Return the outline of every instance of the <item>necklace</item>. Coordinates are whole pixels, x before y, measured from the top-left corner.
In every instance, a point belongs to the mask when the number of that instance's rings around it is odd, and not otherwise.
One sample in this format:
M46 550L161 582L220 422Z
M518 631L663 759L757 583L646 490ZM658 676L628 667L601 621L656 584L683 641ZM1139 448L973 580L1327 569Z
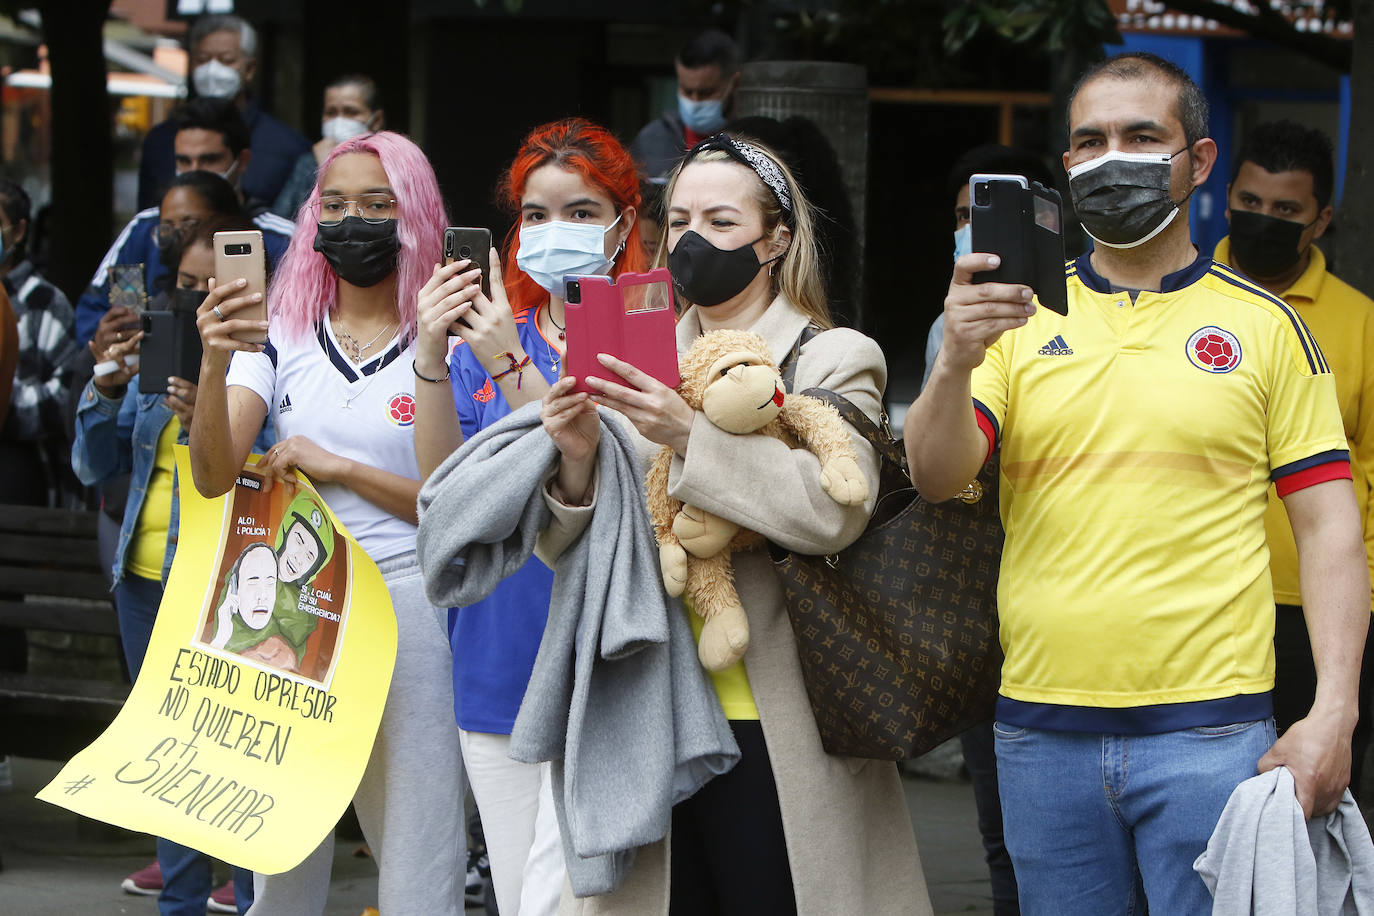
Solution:
M335 326L335 336L342 349L346 348L350 351L349 356L352 362L357 363L361 360L362 353L370 348L388 331L394 326L394 321L388 322L372 339L365 343L361 343L349 332L340 319L335 318L333 322Z
M546 341L548 345L549 357L552 372L556 379L559 375L560 357L559 349L550 342ZM560 326L553 320L552 315L551 306L546 302L545 307L549 321L555 328L559 330L559 341L566 341L564 330L565 326Z

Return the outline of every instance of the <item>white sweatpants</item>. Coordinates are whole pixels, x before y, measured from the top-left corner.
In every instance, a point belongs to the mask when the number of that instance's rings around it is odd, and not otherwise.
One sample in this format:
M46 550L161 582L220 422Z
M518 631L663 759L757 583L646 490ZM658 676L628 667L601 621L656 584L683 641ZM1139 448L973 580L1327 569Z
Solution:
M377 738L354 800L362 829L379 869L379 909L387 916L462 916L466 866L466 837L463 813L465 790L461 751L453 715L452 658L446 630L447 610L434 608L427 600L414 553L410 553L379 562L397 616L398 642L395 667ZM248 912L253 916L321 916L327 900L334 847L333 831L300 866L278 875L254 875L255 902Z
M514 761L508 756L510 736L460 730L460 739L466 771L482 821L498 908L502 916L552 916L557 913L565 873L562 846L553 804L549 763L534 765Z

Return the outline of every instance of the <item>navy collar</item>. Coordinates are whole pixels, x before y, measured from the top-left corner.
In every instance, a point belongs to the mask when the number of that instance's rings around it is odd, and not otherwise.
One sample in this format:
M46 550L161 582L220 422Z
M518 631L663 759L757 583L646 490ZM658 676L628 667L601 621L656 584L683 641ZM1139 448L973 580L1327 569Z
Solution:
M1169 293L1181 290L1202 278L1214 263L1211 257L1199 252L1193 263L1180 270L1166 275L1161 279L1160 293ZM1078 276L1087 287L1096 292L1108 294L1113 293L1112 284L1093 269L1090 261L1091 249L1073 262Z

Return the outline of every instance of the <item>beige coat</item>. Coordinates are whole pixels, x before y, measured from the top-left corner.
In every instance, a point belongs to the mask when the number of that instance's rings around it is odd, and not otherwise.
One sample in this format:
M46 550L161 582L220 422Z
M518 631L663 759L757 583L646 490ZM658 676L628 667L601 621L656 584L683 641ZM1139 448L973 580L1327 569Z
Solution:
M802 682L794 639L768 552L764 550L735 555L736 586L749 619L752 641L744 659L777 784L798 910L802 916L929 914L931 907L898 771L894 763L832 756L824 753ZM670 477L670 495L759 532L786 549L828 555L849 544L863 530L877 494L878 459L871 448L856 432L852 438L873 494L863 507L840 507L820 487L818 461L808 453L767 438L724 434L698 413L685 458L675 458ZM887 369L877 343L853 330L839 329L815 336L803 350L796 366L795 390L821 386L843 395L871 417L878 418ZM566 886L560 913L644 916L668 913L668 857L666 841L639 850L631 876L615 895L577 900ZM769 341L773 357L781 364L807 323L807 317L780 297L751 329ZM555 519L541 546L540 555L554 555L585 525L591 511L553 504ZM678 324L678 350L684 352L701 332L694 308ZM659 447L641 438L641 451L646 469Z

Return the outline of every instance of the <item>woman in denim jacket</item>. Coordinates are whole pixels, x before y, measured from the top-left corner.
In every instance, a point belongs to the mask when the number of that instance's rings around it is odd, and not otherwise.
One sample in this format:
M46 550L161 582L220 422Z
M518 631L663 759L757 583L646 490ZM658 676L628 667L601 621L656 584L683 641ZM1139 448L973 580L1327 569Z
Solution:
M195 403L197 384L182 378L169 378L165 395L138 392L137 362L130 366L125 357L137 354L144 333L119 329L126 316L103 319L90 346L98 365L104 361L112 371L94 376L80 396L72 455L73 469L84 484L93 485L126 473L131 474L128 498L111 573L122 644L131 677L138 678L176 549L179 524L179 498L173 444L186 444ZM164 916L204 915L212 886L212 861L201 852L158 838L157 845L160 874L159 912ZM173 257L176 284L170 299L192 313L206 291L214 267L213 232L252 227L231 219L203 223L185 242L179 257ZM234 868L234 907L217 905L215 910L245 912L252 900L252 872ZM262 452L273 443L270 427L264 427L256 447Z

